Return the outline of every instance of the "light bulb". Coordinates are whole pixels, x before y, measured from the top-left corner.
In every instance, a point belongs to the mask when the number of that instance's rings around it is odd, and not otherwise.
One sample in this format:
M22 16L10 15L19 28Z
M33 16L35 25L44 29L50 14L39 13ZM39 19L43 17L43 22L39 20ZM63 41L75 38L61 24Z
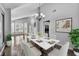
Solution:
M42 12L41 15L42 17L46 17L45 16Z

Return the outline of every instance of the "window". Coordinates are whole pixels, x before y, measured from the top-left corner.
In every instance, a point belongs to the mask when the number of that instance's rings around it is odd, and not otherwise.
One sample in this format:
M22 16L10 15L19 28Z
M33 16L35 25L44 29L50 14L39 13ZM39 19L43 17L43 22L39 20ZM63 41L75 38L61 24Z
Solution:
M18 33L23 33L23 23L17 22L15 24L15 32Z
M0 12L0 48L1 48L4 42L4 14L1 14Z

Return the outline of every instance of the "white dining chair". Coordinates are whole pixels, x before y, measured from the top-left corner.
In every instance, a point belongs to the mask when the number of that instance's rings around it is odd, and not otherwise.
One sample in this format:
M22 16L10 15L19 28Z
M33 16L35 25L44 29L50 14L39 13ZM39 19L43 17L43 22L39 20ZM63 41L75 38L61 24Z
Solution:
M22 40L19 42L24 41L24 43L26 43L31 47L35 46L31 43L31 38L29 42L28 43L27 39L23 40Z
M31 40L31 36L27 36L27 42L30 42Z
M26 56L40 56L41 54L41 52L35 47L29 47L27 43L22 42L21 44L22 50L22 54Z
M61 50L56 49L56 48L47 55L51 56L67 56L67 54L69 46L69 42L67 42L59 49Z

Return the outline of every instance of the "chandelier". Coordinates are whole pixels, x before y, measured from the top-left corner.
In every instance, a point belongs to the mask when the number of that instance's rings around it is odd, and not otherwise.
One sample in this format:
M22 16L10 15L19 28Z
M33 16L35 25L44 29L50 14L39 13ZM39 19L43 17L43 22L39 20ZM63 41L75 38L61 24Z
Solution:
M40 21L41 19L45 17L45 16L42 12L41 14L40 7L39 5L38 9L38 13L34 14L36 15L36 19Z

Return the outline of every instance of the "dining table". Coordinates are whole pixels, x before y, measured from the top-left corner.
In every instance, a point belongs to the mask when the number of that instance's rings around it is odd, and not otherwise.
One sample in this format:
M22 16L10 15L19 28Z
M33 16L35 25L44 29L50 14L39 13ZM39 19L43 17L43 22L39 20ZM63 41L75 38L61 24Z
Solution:
M41 48L40 50L44 56L44 54L47 55L48 55L47 50L48 50L53 47L58 43L61 41L54 39L46 39L42 38L40 39L31 39L31 43L32 42Z

